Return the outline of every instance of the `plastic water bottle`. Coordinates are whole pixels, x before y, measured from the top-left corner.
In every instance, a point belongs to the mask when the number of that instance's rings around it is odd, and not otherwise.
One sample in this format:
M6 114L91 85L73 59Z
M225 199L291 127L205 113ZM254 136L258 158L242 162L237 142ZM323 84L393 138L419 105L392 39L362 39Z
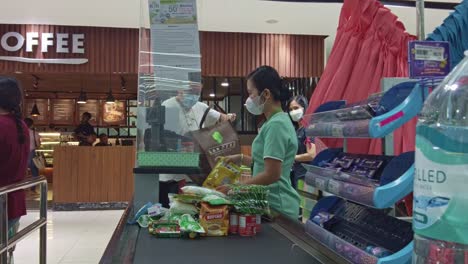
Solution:
M415 233L413 263L436 264L463 264L468 263L468 52L465 52L465 58L430 95L426 101L420 115L416 131L416 150L415 165L413 227Z

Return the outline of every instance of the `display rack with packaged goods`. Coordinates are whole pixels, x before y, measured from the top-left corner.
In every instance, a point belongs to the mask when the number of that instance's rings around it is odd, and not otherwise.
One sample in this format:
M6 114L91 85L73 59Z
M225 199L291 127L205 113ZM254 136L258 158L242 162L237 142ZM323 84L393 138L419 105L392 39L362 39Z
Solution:
M395 78L382 79L382 93L376 94L361 102L349 104L343 101L328 102L317 109L316 113L304 117L308 120L307 135L311 137L332 138L345 138L344 148L330 148L319 153L310 165L303 165L308 171L305 178L305 183L337 196L326 197L318 201L306 223L306 232L353 263L410 263L413 245L411 227L407 222L388 216L388 209L411 192L414 175L414 152L407 152L396 156L392 155L392 147L386 144L384 155L367 155L346 153L346 138L377 138L390 139L391 133L416 116L421 109L428 92L428 86L434 86L434 80L422 80ZM393 236L399 237L399 245L385 243ZM381 225L384 220L393 224Z

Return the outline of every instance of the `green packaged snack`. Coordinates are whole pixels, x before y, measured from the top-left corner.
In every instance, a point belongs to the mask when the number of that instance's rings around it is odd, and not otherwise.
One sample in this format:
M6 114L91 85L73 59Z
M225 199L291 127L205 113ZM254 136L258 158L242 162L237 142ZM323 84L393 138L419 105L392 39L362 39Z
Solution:
M186 186L182 188L183 193L185 194L189 194L198 196L201 198L202 198L207 195L212 194L219 195L217 196L223 197L227 197L224 194L215 190L212 190L207 188L196 186Z
M178 225L179 224L167 222L152 222L149 227L149 232L157 237L162 238L179 238L181 235L180 229Z
M198 233L205 233L205 231L203 227L190 215L189 214L185 214L180 217L179 222L180 229L182 232L191 233L193 232Z
M137 220L137 222L141 228L148 228L149 225L152 221L151 217L147 215L141 215Z
M199 210L192 204L183 203L178 201L174 201L170 206L170 210L171 215L180 215L187 214L194 215L198 214L198 212Z
M202 197L198 195L188 194L177 194L173 196L174 201L177 201L183 203L191 204L195 204L200 203Z
M208 195L203 198L202 201L205 202L209 203L211 205L230 205L231 203L230 201L222 197L215 195L211 194L213 195Z
M228 196L235 208L239 213L246 214L270 214L270 210L268 200L268 196L269 192L266 186L258 185L231 185L231 189L228 194Z

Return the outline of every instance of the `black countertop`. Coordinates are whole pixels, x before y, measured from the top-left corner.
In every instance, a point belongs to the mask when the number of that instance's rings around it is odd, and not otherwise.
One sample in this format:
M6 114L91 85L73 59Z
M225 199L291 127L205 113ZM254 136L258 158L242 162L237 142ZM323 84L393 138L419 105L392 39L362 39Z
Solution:
M254 263L272 263L321 264L317 259L310 255L299 247L297 247L287 238L275 230L268 224L264 224L262 232L253 237L227 236L229 237L203 237L197 240L183 239L163 239L154 237L147 232L140 232L139 238L136 246L134 263L142 264L159 263L186 263L207 264L216 263L231 264Z

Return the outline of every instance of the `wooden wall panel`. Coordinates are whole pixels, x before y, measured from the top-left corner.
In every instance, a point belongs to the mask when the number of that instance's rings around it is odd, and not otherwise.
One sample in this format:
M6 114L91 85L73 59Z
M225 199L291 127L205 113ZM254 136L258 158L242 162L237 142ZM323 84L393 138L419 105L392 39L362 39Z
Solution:
M103 202L121 202L130 201L133 194L133 169L135 165L135 147L129 147L120 146L110 147L89 147L57 146L54 150L54 203Z
M269 65L276 68L282 77L299 78L304 77L321 76L324 68L324 44L325 36L270 34L236 33L219 32L201 32L202 75L210 77L244 77L254 69L259 66L264 65Z

